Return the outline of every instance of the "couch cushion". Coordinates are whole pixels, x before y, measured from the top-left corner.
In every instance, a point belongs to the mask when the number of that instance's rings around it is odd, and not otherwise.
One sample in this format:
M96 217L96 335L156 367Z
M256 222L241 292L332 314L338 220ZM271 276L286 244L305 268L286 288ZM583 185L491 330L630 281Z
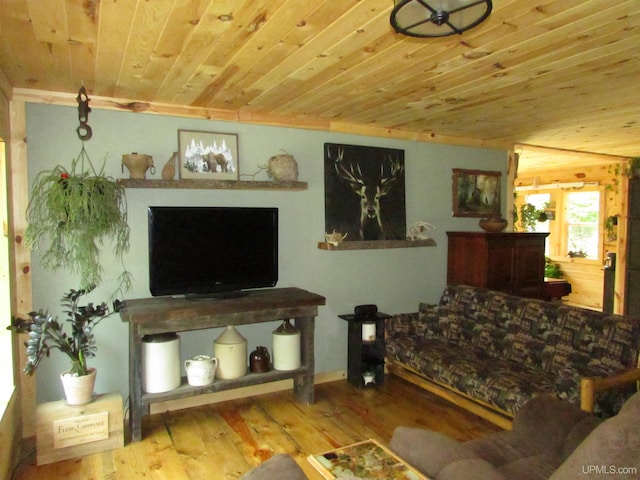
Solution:
M483 324L486 318L484 314L486 307L494 292L490 290L462 285L447 286L441 296L439 312L439 327L444 337L450 342L458 344L469 343L473 335L473 331L479 324Z
M547 480L555 470L560 462L554 454L542 454L518 459L497 469L503 476L510 479L525 480Z
M387 339L387 356L409 366L429 378L467 394L472 397L514 414L536 392L552 392L554 376L521 363L507 359L501 359L490 356L482 349L471 345L463 346L454 346L445 339L433 338L409 337L400 338L392 337Z
M588 368L592 371L599 371L603 374L627 369L636 366L638 351L638 339L640 328L638 320L632 317L615 315L567 306L560 306L558 310L558 316L560 332L557 345L573 352L573 355L562 355L556 363L565 366L570 366L580 371Z
M540 395L527 402L517 413L512 424L513 432L517 434L512 438L512 442L519 442L521 451L527 456L552 452L558 455L560 460L556 466L566 459L567 451L571 452L601 421L588 412L582 410L576 406L559 399L554 395Z
M494 468L490 463L478 458L472 458L453 462L446 466L434 480L512 480L516 478L519 480L529 480L528 478L507 476L503 475L499 470Z

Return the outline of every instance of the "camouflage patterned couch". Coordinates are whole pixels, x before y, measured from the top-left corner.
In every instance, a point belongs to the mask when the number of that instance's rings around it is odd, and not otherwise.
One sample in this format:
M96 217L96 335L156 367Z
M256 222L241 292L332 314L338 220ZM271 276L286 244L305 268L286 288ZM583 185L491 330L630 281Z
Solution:
M512 417L527 400L539 393L551 393L580 406L581 377L607 377L625 372L637 374L640 322L636 319L568 306L558 303L512 296L504 293L468 286L447 286L438 305L421 304L419 312L395 315L387 322L387 358L390 371L424 387L500 425L508 427ZM594 412L601 416L610 416L616 413L624 401L633 391L612 390L595 394Z

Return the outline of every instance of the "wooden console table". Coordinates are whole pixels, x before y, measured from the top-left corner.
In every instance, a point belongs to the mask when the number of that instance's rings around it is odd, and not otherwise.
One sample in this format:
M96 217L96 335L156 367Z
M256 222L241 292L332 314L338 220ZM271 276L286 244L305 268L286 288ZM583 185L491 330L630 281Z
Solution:
M299 401L309 404L314 402L314 327L319 305L325 305L325 297L297 288L280 288L250 291L246 296L229 299L194 299L163 297L127 300L120 312L122 320L129 323L130 442L142 439L142 417L149 414L149 404L286 379L293 379L295 395ZM301 367L291 371L272 370L265 373L250 373L238 379L228 380L216 380L208 386L189 386L185 376L177 389L161 393L143 393L142 372L142 336L170 332L177 332L281 320L294 318L295 326L301 330Z

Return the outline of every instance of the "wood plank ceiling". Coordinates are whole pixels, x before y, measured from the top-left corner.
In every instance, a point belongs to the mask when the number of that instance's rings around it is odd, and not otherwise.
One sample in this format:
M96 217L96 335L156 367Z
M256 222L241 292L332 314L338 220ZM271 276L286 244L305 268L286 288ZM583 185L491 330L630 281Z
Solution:
M123 108L153 109L160 105L206 108L210 117L265 120L288 125L356 132L393 132L398 136L510 148L515 143L624 156L640 156L640 0L496 0L489 20L462 35L433 39L414 39L395 34L388 23L393 0L0 0L0 69L17 97L34 91L73 94L84 84L90 95L107 98Z

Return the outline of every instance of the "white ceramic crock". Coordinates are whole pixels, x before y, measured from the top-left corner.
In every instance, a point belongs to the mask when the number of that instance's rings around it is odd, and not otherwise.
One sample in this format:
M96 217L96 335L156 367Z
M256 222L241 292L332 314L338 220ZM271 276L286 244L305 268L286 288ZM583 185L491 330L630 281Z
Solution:
M224 379L234 379L239 378L247 374L248 365L247 344L247 340L232 326L227 326L213 344L214 357L218 358L218 365L216 373L217 378Z
M196 386L203 386L211 384L214 380L218 362L217 358L206 355L198 355L185 361L184 365L189 385Z

